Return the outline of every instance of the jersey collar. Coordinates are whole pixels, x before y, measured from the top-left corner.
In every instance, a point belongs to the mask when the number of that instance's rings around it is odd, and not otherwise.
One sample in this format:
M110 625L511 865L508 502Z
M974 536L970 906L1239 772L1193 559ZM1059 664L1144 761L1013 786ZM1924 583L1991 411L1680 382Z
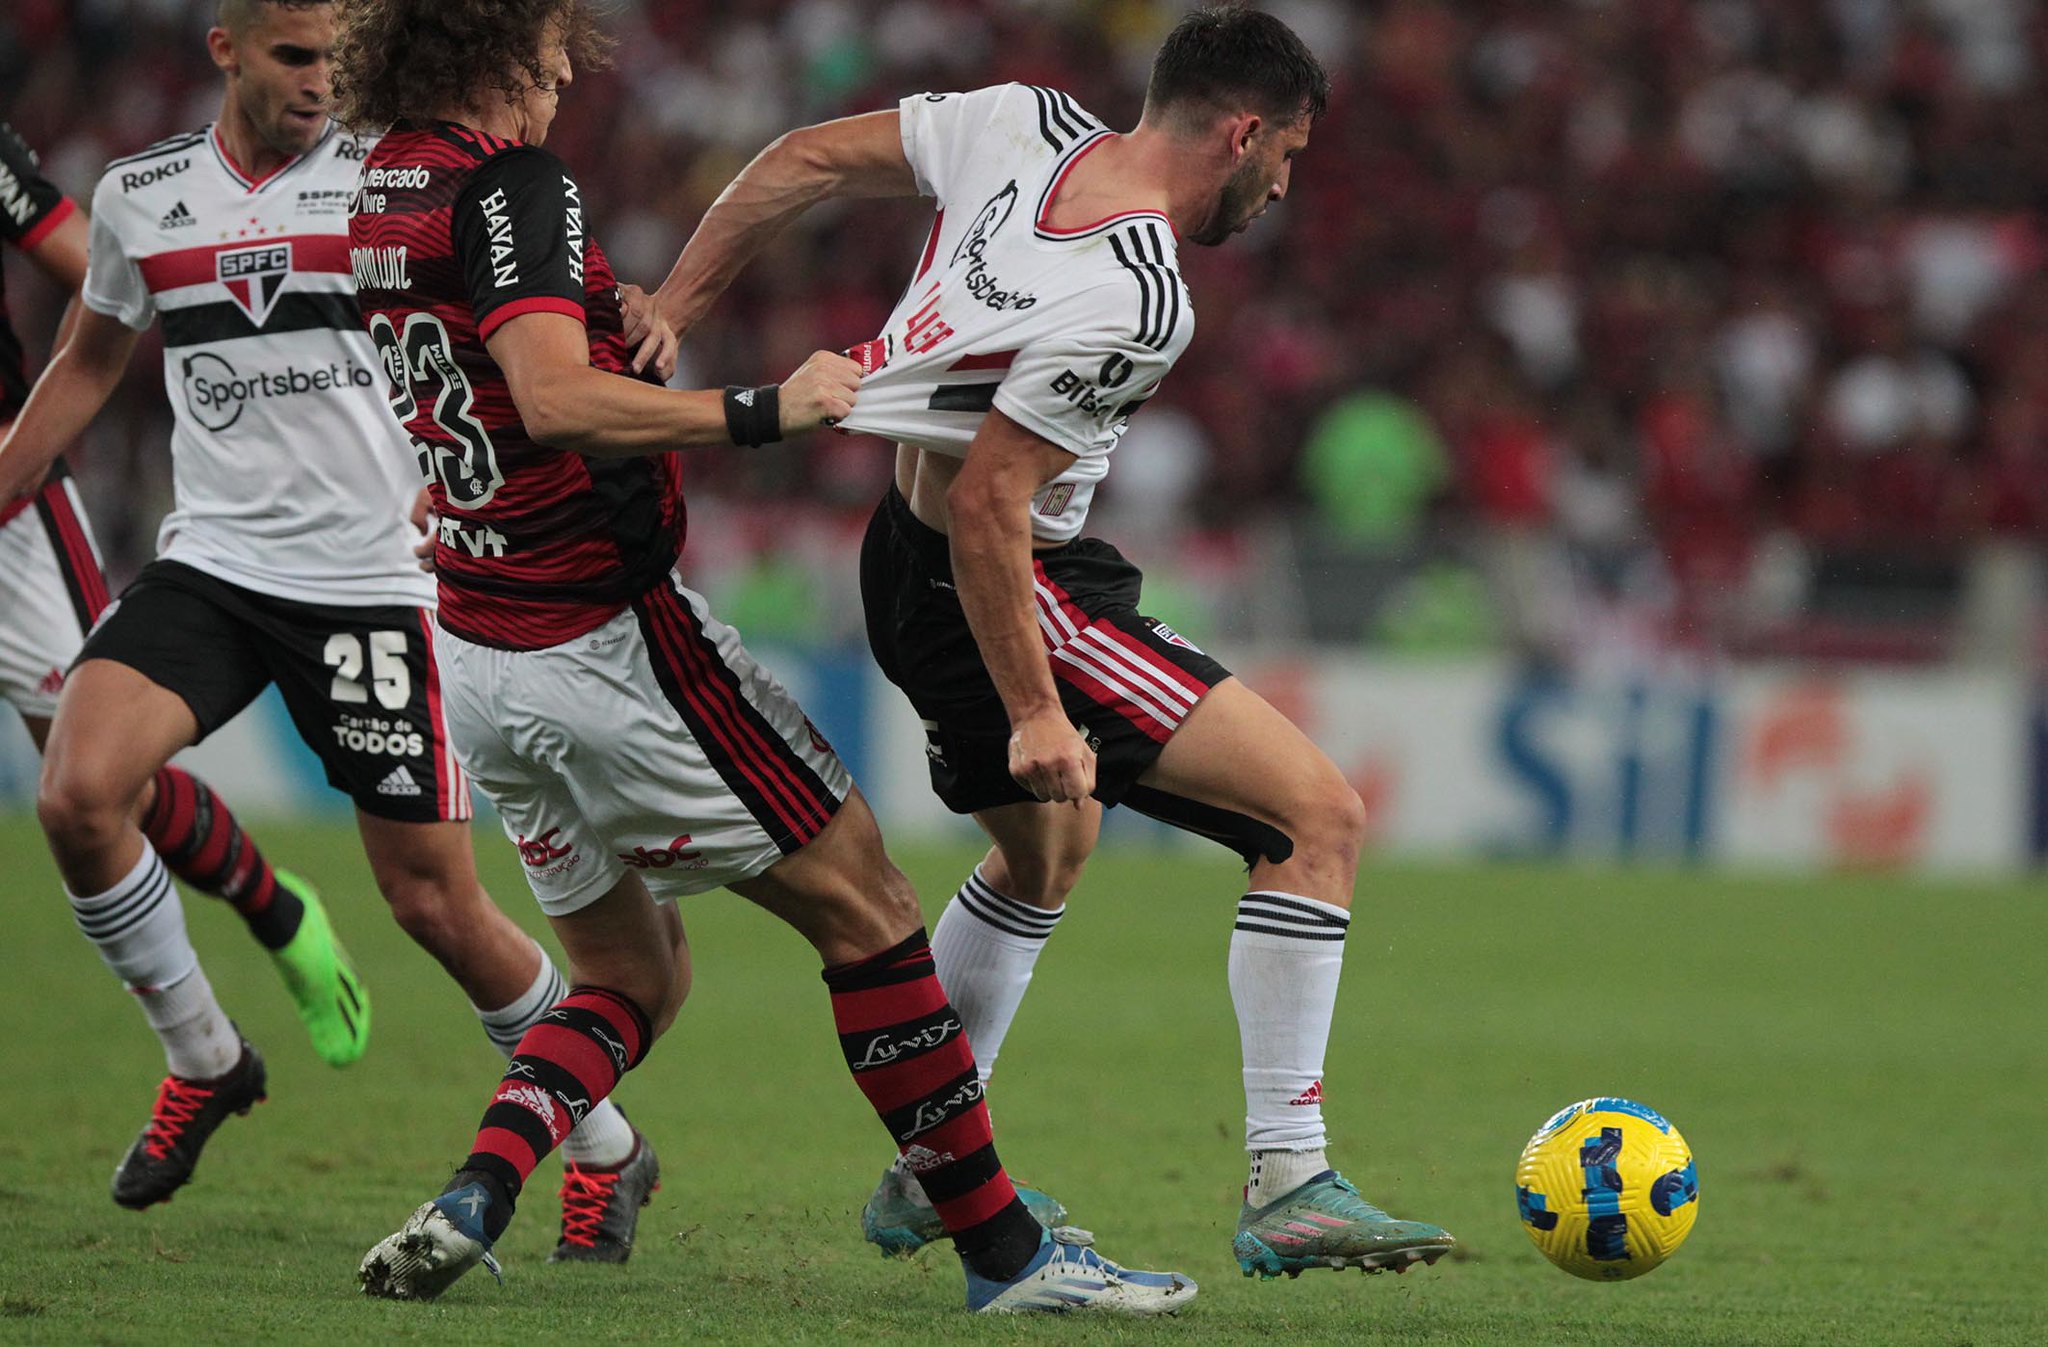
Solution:
M222 140L218 121L209 126L207 140L219 165L248 194L259 192L326 147L337 133L338 124L330 120L320 139L306 151L280 164L262 177L252 179L235 162Z
M1088 153L1119 134L1104 128L1082 139L1056 167L1039 199L1034 216L1034 231L1039 238L1062 242L1091 237L1119 223L1138 218L1156 218L1164 222L1178 242L1178 233L1169 217L1157 210L1135 210L1116 213L1080 227L1068 230L1054 229L1047 224L1046 217L1060 187L1071 172Z

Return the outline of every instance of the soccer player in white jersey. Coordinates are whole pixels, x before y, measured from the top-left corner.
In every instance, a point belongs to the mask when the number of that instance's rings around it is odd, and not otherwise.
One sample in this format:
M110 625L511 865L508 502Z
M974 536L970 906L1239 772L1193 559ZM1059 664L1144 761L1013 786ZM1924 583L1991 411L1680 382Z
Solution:
M1317 61L1282 22L1250 9L1226 6L1186 15L1158 51L1138 128L1117 135L1059 92L1017 85L905 98L898 108L792 131L754 159L713 206L655 299L662 318L685 331L766 241L809 204L830 196L930 195L940 208L912 279L881 337L857 350L868 372L845 428L897 439L896 483L873 519L862 553L863 592L873 653L927 723L933 787L954 811L973 814L995 844L944 912L933 938L940 978L962 1014L984 1078L1097 833L1102 806L1123 804L1231 846L1251 867L1230 943L1229 980L1241 1031L1250 1169L1234 1250L1247 1276L1351 1265L1371 1270L1435 1261L1454 1243L1440 1227L1395 1219L1364 1200L1327 1162L1322 1073L1364 829L1362 804L1338 768L1285 717L1170 629L1140 612L1140 573L1106 543L1080 535L1090 497L1130 416L1153 393L1193 335L1193 305L1175 269L1179 243L1220 245L1281 197L1329 88ZM907 1251L936 1236L910 1174L896 1166L868 1206L863 1224L885 1251Z
M94 194L82 311L0 448L0 503L29 493L112 393L144 329L161 322L172 411L175 507L161 529L159 554L94 628L64 686L49 741L37 808L80 927L135 997L165 1047L168 1071L149 1122L114 1176L115 1201L136 1208L166 1199L189 1179L203 1144L222 1121L265 1097L265 1066L218 1004L189 940L175 890L134 824L139 801L170 755L217 729L273 682L332 784L352 796L370 869L398 921L459 983L504 1052L563 995L561 978L544 952L493 905L475 875L467 781L448 742L430 636L434 581L417 567L408 510L420 485L413 446L391 413L375 350L359 323L347 252L347 211L368 146L329 121L329 63L336 27L330 3L224 0L207 43L226 85L219 121L110 165ZM658 1172L652 1150L611 1104L593 1112L567 1144L562 1258L619 1262ZM352 1058L368 1031L368 1004L348 1005Z
M225 803L202 780L168 763L146 783L137 819L140 830L171 872L194 888L228 901L276 963L322 1058L343 1066L359 1057L365 1040L354 1023L364 996L338 946L321 902L304 880L271 864ZM0 503L0 696L13 704L38 752L46 746L65 674L109 599L96 545L69 468L59 458L33 497ZM0 232L70 297L76 297L87 271L87 218L40 170L34 153L4 122L0 127ZM21 343L11 327L0 291L0 434L13 421L29 392ZM70 329L60 325L59 345Z

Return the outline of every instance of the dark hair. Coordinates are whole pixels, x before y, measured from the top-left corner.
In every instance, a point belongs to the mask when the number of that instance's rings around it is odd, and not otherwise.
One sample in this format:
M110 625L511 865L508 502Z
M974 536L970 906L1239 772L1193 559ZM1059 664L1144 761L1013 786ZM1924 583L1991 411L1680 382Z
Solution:
M1222 111L1247 108L1281 123L1320 118L1326 107L1330 89L1327 73L1299 37L1279 19L1244 5L1230 4L1193 10L1176 23L1154 58L1146 96L1146 108L1169 113Z
M314 8L331 0L219 0L216 13L216 25L236 35L244 33L254 24L260 12L268 5L296 10Z
M587 0L337 0L340 26L333 71L338 119L359 130L379 129L401 118L423 118L443 108L469 106L487 90L498 90L512 102L532 83L545 83L550 74L540 64L542 42L549 23L559 23L572 63L589 69L604 66L611 41L597 30L596 15Z

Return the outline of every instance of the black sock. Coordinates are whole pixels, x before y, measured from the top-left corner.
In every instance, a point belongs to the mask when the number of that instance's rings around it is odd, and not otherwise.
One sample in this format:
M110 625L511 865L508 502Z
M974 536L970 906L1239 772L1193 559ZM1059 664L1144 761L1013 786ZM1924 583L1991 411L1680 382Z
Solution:
M1006 1282L1012 1280L1033 1258L1043 1241L1044 1229L1020 1199L1014 1201L990 1218L955 1236L956 1250L978 1275L993 1281Z
M490 1156L473 1156L465 1163L467 1167L458 1170L443 1189L444 1194L473 1183L483 1187L491 1199L482 1215L481 1224L487 1240L494 1244L508 1226L514 1212L519 1184L515 1170Z

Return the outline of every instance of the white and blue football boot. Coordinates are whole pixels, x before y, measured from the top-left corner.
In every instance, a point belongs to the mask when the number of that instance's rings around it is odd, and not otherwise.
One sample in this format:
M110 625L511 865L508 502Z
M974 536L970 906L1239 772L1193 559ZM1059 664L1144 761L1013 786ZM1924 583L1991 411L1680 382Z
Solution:
M1086 1312L1144 1316L1175 1313L1195 1300L1198 1285L1181 1274L1128 1270L1100 1256L1089 1245L1087 1232L1061 1227L1044 1231L1038 1252L1014 1278L1003 1283L979 1276L963 1259L967 1280L967 1305L972 1312L989 1314Z
M397 1232L381 1241L364 1256L357 1277L365 1295L394 1300L433 1300L479 1262L502 1282L502 1269L491 1253L491 1241L484 1231L483 1214L493 1199L483 1183L472 1182L450 1190L417 1208Z

